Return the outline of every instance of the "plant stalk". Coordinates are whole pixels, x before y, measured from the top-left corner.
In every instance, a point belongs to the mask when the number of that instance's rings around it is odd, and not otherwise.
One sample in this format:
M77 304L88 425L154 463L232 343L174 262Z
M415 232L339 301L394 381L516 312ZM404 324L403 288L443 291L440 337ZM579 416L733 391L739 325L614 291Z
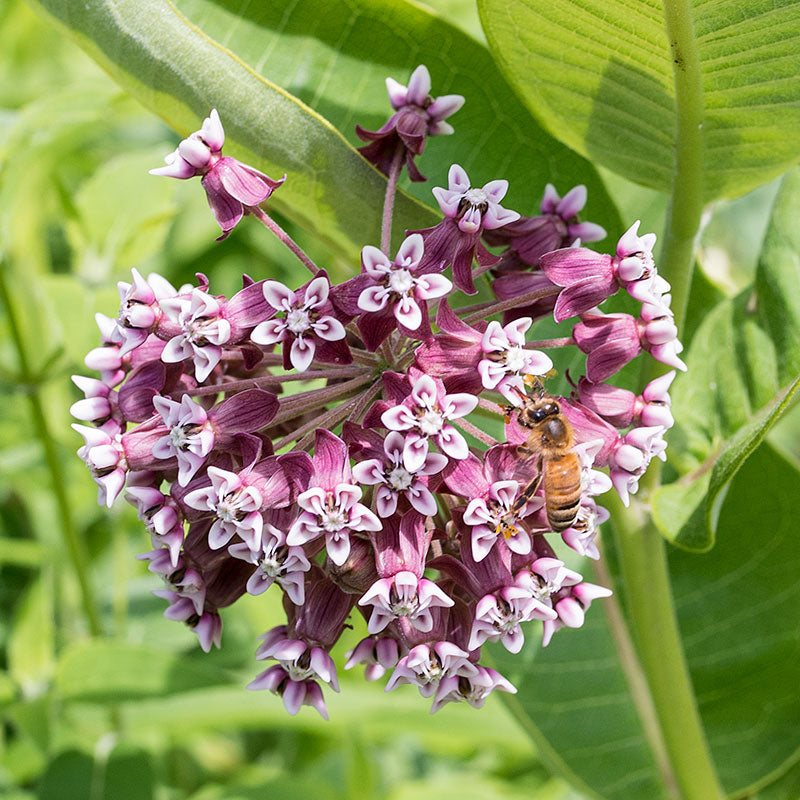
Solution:
M400 140L390 167L384 202L381 232L381 250L386 256L390 257L391 236L394 202L399 177L402 170L402 164L405 146Z
M7 266L0 263L0 297L7 311L10 333L18 356L20 375L26 388L35 432L41 444L57 505L59 522L63 539L78 582L82 605L90 633L98 637L102 632L99 613L87 571L88 555L83 540L79 537L75 528L63 477L63 472L55 442L50 431L40 396L40 386L33 374L14 307L6 283Z
M311 273L312 275L316 276L320 270L310 258L281 226L275 221L259 207L254 206L248 210L265 225L300 261Z
M605 498L611 506L615 538L627 603L628 616L642 669L645 673L671 766L683 800L722 800L725 795L718 781L698 710L676 618L667 562L666 543L647 517L641 503L626 510L617 496L612 492Z

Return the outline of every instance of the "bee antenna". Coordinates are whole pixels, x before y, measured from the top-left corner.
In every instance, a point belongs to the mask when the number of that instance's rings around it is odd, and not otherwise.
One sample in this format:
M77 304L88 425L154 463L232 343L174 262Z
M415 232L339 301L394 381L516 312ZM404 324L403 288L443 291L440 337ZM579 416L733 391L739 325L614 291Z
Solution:
M567 381L574 390L577 390L577 385L571 377L569 370L569 368L565 369L565 377Z

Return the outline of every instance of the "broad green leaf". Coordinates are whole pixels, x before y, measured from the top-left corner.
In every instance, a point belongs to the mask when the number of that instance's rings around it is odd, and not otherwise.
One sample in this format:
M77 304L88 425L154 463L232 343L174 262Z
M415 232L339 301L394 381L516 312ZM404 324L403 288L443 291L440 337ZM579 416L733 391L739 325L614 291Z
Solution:
M348 2L341 1L246 4L185 0L176 6L159 0L100 0L78 5L45 0L39 4L65 25L75 38L126 88L183 134L195 129L210 107L217 107L226 127L226 150L275 176L287 171L289 179L269 202L349 255L368 242L377 240L386 180L355 152L354 123L378 128L388 114L384 78L389 74L403 81L421 60L432 70L436 93L463 92L468 104L453 119L457 134L430 141L419 165L439 184L453 160L472 171L476 184L501 176L525 175L509 192L509 205L529 213L535 210L545 183L552 180L563 192L573 183L585 182L591 195L588 215L616 233L620 225L592 166L545 134L517 99L483 47L441 19L403 0ZM438 217L416 202L399 197L395 232L434 223ZM414 192L431 205L430 185L413 187ZM458 64L448 55L458 52Z
M50 764L38 784L36 796L38 800L84 800L92 796L94 765L92 757L86 753L76 750L68 750L56 756Z
M555 0L546 4L532 0L479 0L480 17L492 51L521 96L547 129L572 148L632 180L667 191L672 181L676 111L674 70L682 70L682 53L671 49L664 21L663 2L640 0ZM738 195L775 177L797 162L800 151L800 39L800 15L797 0L742 2L738 0L720 0L712 4L692 0L689 25L700 60L703 111L702 128L705 200Z
M653 499L654 521L669 540L686 549L704 551L714 545L718 514L731 478L790 406L796 402L800 381L800 293L800 240L795 219L800 211L800 169L787 174L777 195L758 266L755 291L747 291L733 300L724 300L707 314L695 332L687 359L688 373L675 381L673 411L677 423L670 435L672 462L684 475L677 482L657 489Z
M32 581L20 598L15 610L8 645L8 663L10 675L21 687L26 694L35 696L43 690L53 671L55 663L54 651L53 590L49 572L43 572L42 576Z
M800 585L797 581L800 557L797 541L796 504L800 470L765 442L744 463L732 482L717 523L717 545L705 556L671 550L670 569L683 642L709 744L724 787L734 795L745 794L748 788L800 757L800 700L796 688L800 679L800 661L795 657L800 643L797 614L800 603Z
M756 274L756 293L758 318L761 325L769 334L775 345L778 365L779 382L787 383L800 372L800 252L800 169L794 169L784 178L773 208L773 214L765 238Z
M104 766L103 773L103 788L101 800L151 800L155 795L156 776L152 756L144 750L123 745L119 745L112 750Z
M724 788L735 797L787 766L800 755L800 699L798 695L800 631L797 626L800 586L795 578L800 567L795 508L800 471L765 443L746 461L735 477L719 518L717 546L706 555L670 550L670 567L679 624L705 730ZM508 698L508 705L542 746L542 758L579 786L590 787L605 800L640 800L667 796L647 744L608 621L608 600L594 602L582 630L560 630L545 650L529 641L521 656L510 656L498 647L492 649L502 671L516 683L519 693Z
M173 693L228 682L229 676L217 667L211 667L184 656L148 647L107 640L94 640L73 644L60 658L56 674L56 688L62 698L69 701L111 702L152 697L162 697Z

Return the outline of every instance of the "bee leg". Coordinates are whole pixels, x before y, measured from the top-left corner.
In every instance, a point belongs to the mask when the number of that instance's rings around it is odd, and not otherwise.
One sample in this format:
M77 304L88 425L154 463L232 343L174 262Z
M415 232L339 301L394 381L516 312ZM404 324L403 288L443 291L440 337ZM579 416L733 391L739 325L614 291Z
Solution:
M520 512L537 491L541 483L542 477L541 468L539 474L528 483L522 490L520 494L509 509L511 513L516 513Z

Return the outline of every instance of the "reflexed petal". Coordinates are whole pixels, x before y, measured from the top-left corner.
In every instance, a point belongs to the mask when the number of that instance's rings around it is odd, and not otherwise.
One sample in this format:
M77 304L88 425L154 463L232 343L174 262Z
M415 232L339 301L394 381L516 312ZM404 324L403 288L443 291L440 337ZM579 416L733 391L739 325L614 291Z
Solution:
M408 84L406 102L412 104L423 107L431 90L431 79L428 69L423 65L419 65L411 74Z
M464 460L469 454L468 444L461 433L451 426L445 425L437 438L438 443L443 452L452 458L458 460Z
M308 285L305 292L304 309L315 308L323 304L328 300L330 285L327 277L320 276L313 279Z
M445 119L455 113L463 106L465 99L463 96L456 94L438 96L431 105L428 106L426 110L430 118L438 122Z
M376 285L363 290L359 296L357 301L358 307L364 311L375 313L386 307L389 297L389 291L381 285Z
M268 346L276 343L280 341L286 328L286 324L285 320L279 319L271 319L263 322L256 326L251 334L252 341L258 344Z
M459 164L452 164L448 173L448 189L452 192L459 192L462 194L470 189L470 181L468 176L464 169Z
M265 280L263 286L263 291L265 299L270 306L277 310L290 310L296 301L296 297L295 293L282 283L274 280Z
M312 324L312 328L318 337L328 341L337 341L345 338L346 332L344 327L340 321L330 316L326 316L319 318L316 322Z
M421 299L426 300L441 297L446 295L452 290L453 286L451 281L443 275L435 273L431 273L422 276L417 279L415 285L415 294Z
M387 256L378 248L371 245L366 245L362 250L361 257L362 267L365 273L377 279L381 279L391 268L391 263Z
M403 296L394 308L394 314L396 319L409 330L414 331L418 329L422 322L422 314L419 306L415 300L409 296Z
M587 188L583 185L578 185L570 190L557 204L555 211L563 220L568 220L575 216L582 210L586 203L587 197Z
M501 179L491 181L483 186L482 190L491 203L500 203L507 193L509 185L507 180Z
M392 107L396 110L406 104L407 96L407 88L392 78L388 76L385 80L387 91Z
M316 347L315 343L312 339L296 338L291 346L290 355L290 360L293 367L300 372L306 371L312 363Z
M422 235L415 233L407 237L400 246L395 259L394 263L407 269L412 270L419 264L424 254L424 241Z

